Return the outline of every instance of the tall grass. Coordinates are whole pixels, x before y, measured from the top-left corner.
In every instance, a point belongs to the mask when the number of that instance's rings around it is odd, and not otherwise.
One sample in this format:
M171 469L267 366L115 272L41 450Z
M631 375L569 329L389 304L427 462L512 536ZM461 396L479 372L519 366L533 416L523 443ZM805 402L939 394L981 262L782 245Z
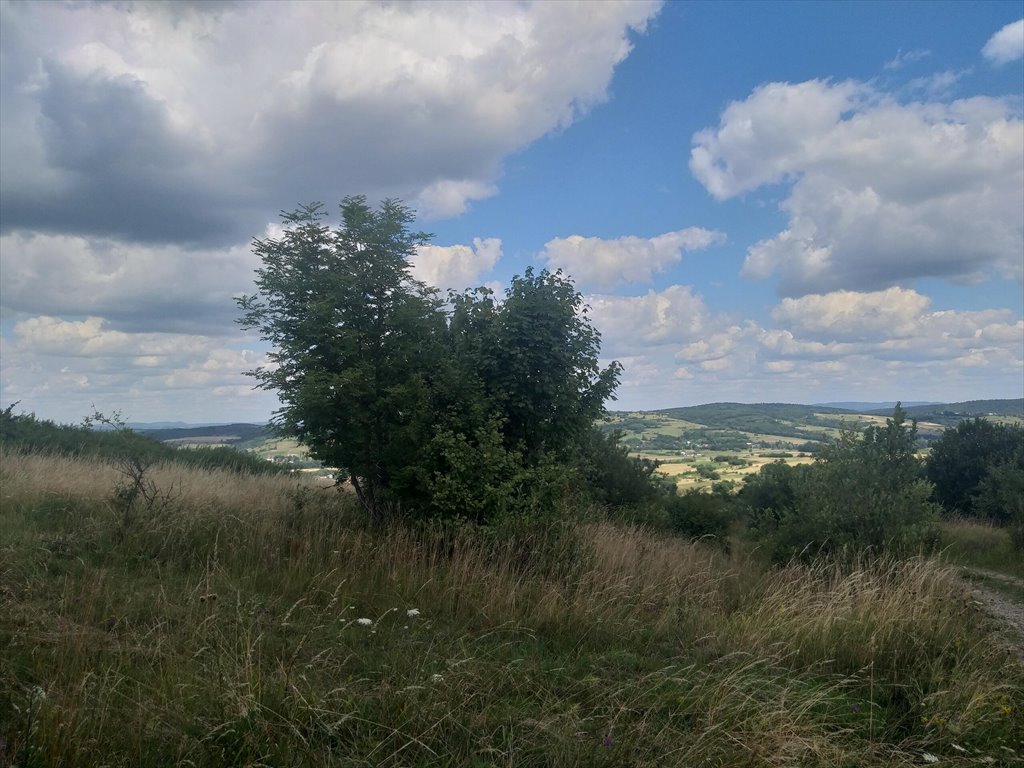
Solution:
M1004 573L1024 577L1024 555L1014 547L1009 529L974 519L953 519L943 522L941 533L941 544L946 559L951 562L976 568L998 571Z
M631 527L598 522L560 530L558 540L504 541L472 530L366 529L348 496L289 477L240 478L235 474L157 466L152 477L170 501L124 527L112 495L118 472L100 462L3 454L0 463L0 762L22 766L163 765L386 766L892 766L920 762L925 751L951 765L1010 764L1024 753L1024 669L989 638L950 568L933 559L765 569L756 553L735 548L729 553Z

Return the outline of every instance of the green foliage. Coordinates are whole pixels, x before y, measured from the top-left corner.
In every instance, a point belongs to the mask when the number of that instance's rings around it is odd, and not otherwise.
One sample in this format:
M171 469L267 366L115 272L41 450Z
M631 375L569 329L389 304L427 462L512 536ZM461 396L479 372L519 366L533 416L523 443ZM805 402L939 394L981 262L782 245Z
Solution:
M669 491L662 476L655 473L659 462L629 455L628 450L619 443L620 436L617 432L607 433L593 427L588 434L579 456L577 470L590 497L595 502L614 507L643 505L665 496Z
M578 454L580 447L589 441L594 422L604 414L604 405L616 389L622 368L616 361L603 369L599 368L600 335L587 318L588 309L570 279L557 272L535 272L529 267L523 276L514 276L503 303L496 305L488 291L473 291L451 297L454 305L449 331L457 369L467 378L477 380L489 412L500 417L506 446L522 451L529 463L550 452L566 460Z
M67 456L94 456L116 462L129 459L147 464L170 462L198 468L219 469L245 474L275 474L287 471L268 462L229 447L205 448L175 448L128 429L118 430L107 428L99 430L87 426L59 425L51 421L38 419L32 414L14 414L15 403L0 411L0 447L26 453L49 453Z
M720 474L719 474L712 465L704 463L700 464L696 464L694 468L698 476L703 479L714 480L721 480Z
M941 438L932 444L927 463L927 475L935 487L935 496L948 514L984 515L993 520L1005 523L1011 520L1013 505L1001 505L998 484L994 480L985 491L982 486L989 473L999 466L1010 465L1024 468L1024 427L995 424L980 417L960 422L956 427L945 430ZM1012 468L1000 471L1010 483L1015 482Z
M747 476L738 494L738 502L756 513L756 517L767 517L776 524L784 513L790 512L796 508L796 492L797 476L807 468L790 466L784 461L776 461L763 466L758 473Z
M509 515L533 515L540 507L549 508L587 470L611 457L594 450L592 427L618 383L620 365L598 366L600 337L587 318L587 310L569 278L545 271L515 277L500 304L486 288L450 295L447 312L433 290L409 277L409 258L428 235L408 231L413 212L396 201L386 201L374 211L363 197L348 197L341 205L341 226L335 230L323 225L321 205L315 203L283 216L287 231L281 239L256 240L253 249L264 265L257 271L257 293L239 300L243 315L239 322L273 344L273 366L251 372L262 388L276 391L283 405L275 420L282 430L307 445L314 457L347 473L361 502L377 524L392 510L408 515L462 518L478 522ZM614 481L596 489L599 496L630 496L624 487L637 479L635 473L616 489Z
M714 492L710 493L700 490L691 490L677 496L669 497L665 502L668 513L670 527L679 534L691 538L714 537L724 542L730 527L736 518L733 500L729 492Z
M1018 551L1024 552L1024 447L1010 460L991 467L979 484L973 500L974 507L979 517L1009 527L1012 542Z
M898 405L884 427L869 426L860 434L847 432L820 451L813 466L786 470L775 464L764 467L759 478L750 482L740 495L755 511L754 527L769 538L775 559L783 561L795 556L806 557L841 551L857 551L911 553L934 546L937 539L937 507L930 501L931 485L922 478L920 465L914 454L916 424L906 426L903 409Z
M341 204L342 226L333 231L321 223L325 215L318 202L283 215L284 236L254 241L254 252L263 262L256 279L257 293L238 300L243 312L240 323L274 345L269 358L275 365L250 372L261 388L275 391L283 405L274 421L283 431L309 446L312 457L349 473L360 500L377 521L395 500L391 492L395 471L415 463L417 453L431 436L430 372L441 364L436 330L445 322L435 293L411 278L408 259L428 235L406 229L414 214L395 200L387 200L374 212L363 197L348 197Z

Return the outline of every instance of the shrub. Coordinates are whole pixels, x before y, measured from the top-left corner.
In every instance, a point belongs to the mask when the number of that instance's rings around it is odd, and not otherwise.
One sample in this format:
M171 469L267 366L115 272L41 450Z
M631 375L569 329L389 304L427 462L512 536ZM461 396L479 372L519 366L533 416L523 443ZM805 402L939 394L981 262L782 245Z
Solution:
M709 493L698 490L692 490L677 496L666 499L666 506L671 529L680 534L692 538L710 537L724 538L735 517L733 502L728 495L721 493Z
M916 424L907 427L899 404L884 428L868 427L862 434L846 433L820 451L813 466L796 470L773 464L762 468L762 476L748 485L741 494L755 511L755 528L768 538L776 561L840 551L859 551L909 553L934 547L938 540L938 506L930 501L933 486L921 477L921 467L914 455Z

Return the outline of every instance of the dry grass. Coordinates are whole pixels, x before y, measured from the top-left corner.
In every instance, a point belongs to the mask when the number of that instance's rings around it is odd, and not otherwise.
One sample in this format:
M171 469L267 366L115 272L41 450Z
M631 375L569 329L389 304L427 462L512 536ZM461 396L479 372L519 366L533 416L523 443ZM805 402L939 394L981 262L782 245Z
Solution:
M19 765L570 766L896 766L919 761L926 750L951 765L973 765L986 758L1008 765L1023 751L1024 673L991 640L963 596L953 570L932 559L764 570L750 553L737 548L730 554L634 528L598 523L497 540L480 531L361 527L350 498L289 477L240 478L236 475L159 466L152 473L159 489L173 488L173 500L124 526L112 498L117 471L90 461L7 455L0 464L0 761Z

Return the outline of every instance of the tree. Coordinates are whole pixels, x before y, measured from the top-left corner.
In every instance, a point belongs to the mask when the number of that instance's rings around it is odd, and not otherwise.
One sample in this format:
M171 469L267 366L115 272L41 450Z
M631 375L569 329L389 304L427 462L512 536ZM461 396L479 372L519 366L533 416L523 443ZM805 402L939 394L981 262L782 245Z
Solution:
M407 230L414 214L396 200L386 200L374 211L362 196L346 197L341 206L341 227L333 231L323 224L322 204L315 203L281 215L286 229L282 237L254 241L254 250L264 265L257 270L257 293L238 300L243 313L239 321L245 329L257 329L264 340L271 342L270 365L250 372L261 388L275 391L282 403L273 423L308 446L312 457L349 473L356 494L375 522L380 521L388 505L396 501L392 493L397 474L414 463L430 429L431 372L438 368L438 337L446 321L434 292L410 277L409 258L428 235Z
M949 514L976 515L979 511L975 499L985 478L993 467L1013 461L1024 449L1024 428L994 423L981 418L961 421L956 427L946 429L940 439L932 444L926 467L927 475L935 487L935 497Z
M774 505L755 517L755 526L768 534L774 546L776 558L782 560L798 555L811 555L848 548L859 550L908 552L931 546L936 536L937 507L929 501L932 487L922 476L920 463L914 454L916 423L907 424L902 406L898 404L884 427L870 426L861 433L847 432L820 450L812 466L794 471L763 468L765 482L752 486L751 500L760 502L758 490L763 490L763 502Z
M548 452L565 461L587 442L595 421L605 414L604 402L613 396L622 368L616 361L603 369L599 368L600 335L587 318L588 309L571 281L561 271L536 273L529 267L523 276L514 276L503 303L496 305L488 292L471 292L460 296L450 326L463 371L475 371L491 409L501 414L506 447L522 451L529 464Z
M386 510L399 508L420 515L462 516L483 523L494 515L535 514L581 477L591 429L618 382L619 363L598 366L600 336L586 318L586 308L568 277L546 271L514 277L502 303L486 288L449 296L446 308L433 289L410 278L409 258L428 235L407 230L413 212L394 200L373 211L362 197L348 197L341 205L341 226L333 231L325 225L320 203L283 214L285 233L281 238L254 241L254 251L261 259L254 295L241 298L241 324L272 344L271 365L250 372L262 388L276 391L283 405L273 420L279 428L309 446L312 457L346 472L371 519L380 523Z

